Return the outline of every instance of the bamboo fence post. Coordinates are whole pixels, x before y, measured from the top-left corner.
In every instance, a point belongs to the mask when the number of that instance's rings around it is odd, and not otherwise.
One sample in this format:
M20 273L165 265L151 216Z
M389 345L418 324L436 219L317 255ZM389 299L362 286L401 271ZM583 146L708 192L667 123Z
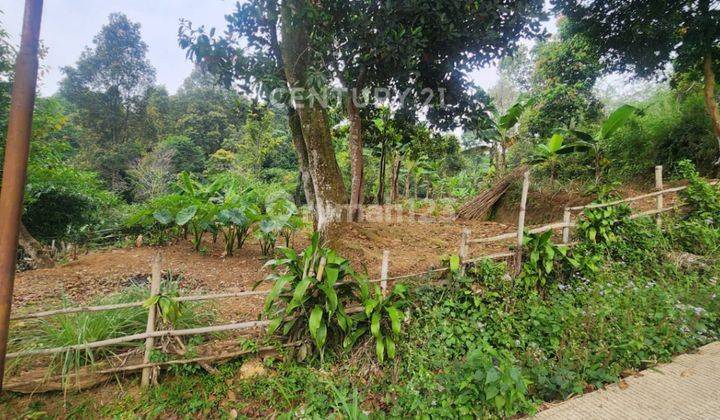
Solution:
M656 216L656 223L659 228L662 224L662 210L664 205L663 200L663 194L661 193L656 196L656 209L658 212ZM655 167L655 187L657 191L663 191L663 166L659 165Z
M383 250L383 257L381 267L381 289L384 295L387 288L387 284L389 265L389 257L390 253L389 250Z
M460 266L460 273L463 274L465 273L465 263L468 257L468 242L470 235L470 231L468 228L464 228L461 235L461 240L459 252Z
M517 229L517 239L515 253L515 276L519 275L521 268L522 254L522 250L524 231L525 220L527 199L530 181L529 178L530 172L526 171L523 176L523 182Z
M569 207L565 207L564 212L563 219L564 227L563 225L562 236L563 244L567 245L569 243L570 235L571 213Z
M152 272L150 288L150 298L158 295L160 291L161 279L161 257L159 253L157 253L152 262ZM151 333L155 331L155 327L157 311L156 306L158 305L154 304L148 308L148 317L146 329L146 333ZM148 337L145 342L145 349L143 359L143 364L147 364L150 362L150 358L154 345L154 337ZM149 367L142 370L141 388L147 388L150 384L153 368Z

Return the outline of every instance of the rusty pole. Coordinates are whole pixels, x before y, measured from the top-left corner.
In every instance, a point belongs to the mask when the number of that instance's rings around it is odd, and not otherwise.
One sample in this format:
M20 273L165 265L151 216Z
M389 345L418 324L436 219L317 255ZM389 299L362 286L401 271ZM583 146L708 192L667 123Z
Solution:
M7 131L7 137L0 195L0 392L2 390L14 280L18 242L18 235L26 177L26 173L38 68L38 49L43 0L26 0L25 5L20 49L16 61Z

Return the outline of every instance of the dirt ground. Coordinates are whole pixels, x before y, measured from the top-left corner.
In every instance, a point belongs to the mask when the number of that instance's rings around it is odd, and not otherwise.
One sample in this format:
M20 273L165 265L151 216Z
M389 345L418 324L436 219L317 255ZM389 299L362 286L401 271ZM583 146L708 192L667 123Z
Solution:
M204 244L209 251L204 254L194 252L190 243L184 241L160 247L143 246L93 251L74 260L48 269L40 269L17 273L14 294L14 311L23 312L36 307L58 306L61 296L66 296L74 301L85 303L103 295L120 290L132 284L145 283L149 274L151 261L158 251L162 255L164 272L180 275L180 288L198 293L237 291L250 290L255 283L265 278L271 271L263 266L268 258L262 257L258 243L251 239L233 256L223 256L222 238L214 245L208 236ZM467 227L472 231L472 237L491 236L514 230L514 226L484 221L454 221L449 218L426 220L410 220L406 217L403 221L394 220L387 222L369 221L345 224L336 230L331 245L352 262L356 269L374 278L379 276L383 250L390 250L389 276L396 276L420 272L439 266L442 254L457 253L462 230ZM231 299L221 305L221 311L225 318L238 321L240 314L257 313L253 310L262 302L262 296L254 299ZM291 245L299 251L307 245L309 232L300 232ZM472 248L473 254L496 252L503 246Z
M270 272L264 265L267 259L261 255L258 243L252 238L234 256L224 256L222 238L213 244L208 236L204 244L208 251L203 254L194 252L188 240L160 247L143 246L93 251L74 260L49 269L38 269L20 273L16 276L13 311L23 312L35 307L57 306L62 295L75 301L85 303L99 296L120 290L134 283L144 283L149 275L151 260L158 251L163 257L163 271L180 276L180 288L198 293L237 291L250 290L255 283L265 278ZM470 229L472 238L487 237L513 231L515 226L510 223L454 220L446 215L438 217L410 215L406 211L393 213L391 217L380 218L378 206L367 206L365 220L357 223L345 223L335 230L330 245L351 261L355 269L374 278L379 277L383 251L390 250L389 277L422 272L439 266L441 256L458 252L461 234L464 228ZM561 220L562 208L567 205L577 205L589 202L591 198L576 194L532 192L527 210L529 225ZM251 299L231 299L220 304L223 318L236 321L247 319L240 315L256 315L262 296ZM472 246L469 251L471 257L507 250L507 242ZM495 219L509 222L517 216L517 205L500 203ZM299 232L290 244L300 251L307 245L309 232ZM653 197L632 204L637 211L655 207L655 201ZM626 196L641 194L642 189L629 189L622 194ZM665 198L665 206L671 206L675 199L674 195Z

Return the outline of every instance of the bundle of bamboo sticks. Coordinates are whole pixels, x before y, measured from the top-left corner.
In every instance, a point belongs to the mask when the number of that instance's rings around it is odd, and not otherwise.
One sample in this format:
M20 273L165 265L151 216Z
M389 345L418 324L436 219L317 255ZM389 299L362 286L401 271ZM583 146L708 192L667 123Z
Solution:
M521 165L510 172L498 180L494 185L463 205L458 211L458 218L468 220L479 219L485 216L492 207L508 189L512 183L523 176L524 172L528 169L526 165Z

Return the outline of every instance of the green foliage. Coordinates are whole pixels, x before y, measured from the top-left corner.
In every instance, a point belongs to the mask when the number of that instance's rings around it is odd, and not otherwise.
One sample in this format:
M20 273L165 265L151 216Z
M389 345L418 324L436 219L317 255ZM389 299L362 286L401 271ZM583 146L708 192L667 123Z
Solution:
M467 355L465 360L456 362L455 367L440 380L447 385L447 392L451 395L455 395L455 399L442 401L448 405L441 407L439 411L446 417L462 417L485 418L498 417L507 418L519 413L532 412L533 405L528 395L528 386L531 381L522 376L514 358L510 352L496 349L484 342L481 348L470 351Z
M267 265L275 269L284 268L285 274L273 274L268 277L274 282L272 288L266 299L263 311L271 320L267 333L272 334L278 330L292 341L312 339L315 348L322 358L327 344L332 343L337 345L350 330L353 322L346 313L345 306L353 295L353 280L356 276L347 260L337 255L333 250L321 246L319 236L316 232L312 237L310 245L299 255L291 248L279 248L283 258L268 261Z
M697 255L706 256L717 255L720 251L720 230L718 230L716 225L700 219L687 219L672 225L668 228L668 234L670 239L679 250Z
M552 230L536 234L526 233L523 238L523 251L526 256L527 260L523 262L522 269L522 280L526 288L530 290L535 289L542 291L551 286L550 282L554 280L558 281L562 279L562 265L566 263L574 267L579 267L579 263L568 254L568 249L566 246L556 245L552 242Z
M146 57L148 47L141 37L139 24L130 21L125 14L114 13L109 16L109 21L93 39L93 47L84 50L74 67L64 67L65 79L61 82L60 96L72 104L76 113L72 116L88 135L81 138L83 159L100 173L104 180L115 183L116 190L126 190L127 186L120 183L130 162L138 158L150 139L141 135L146 111L146 100L155 79L155 71Z
M618 235L620 227L628 221L631 210L627 205L614 206L586 209L583 213L582 217L578 221L578 233L581 238L594 244L600 244L604 246L610 245L619 240Z
M333 250L320 245L319 236L316 232L312 237L310 245L299 255L290 248L279 248L283 258L268 261L268 265L283 274L272 274L267 279L273 281L273 286L265 301L263 313L271 319L268 329L269 334L279 331L290 341L312 339L315 348L323 359L326 347L350 349L369 332L374 342L377 359L382 363L386 357L393 360L397 353L397 345L402 329L403 314L402 310L407 289L398 283L388 295L384 295L377 285L372 289L368 280L357 275L350 266L349 261L337 255ZM353 314L348 314L346 307L360 305L361 310Z
M686 159L677 163L678 173L684 178L688 180L688 184L687 188L679 193L680 196L689 207L689 217L702 219L706 221L706 223L716 225L720 219L720 193L717 186L710 185L708 181L702 179L692 163Z
M547 165L550 169L550 178L551 182L555 180L557 171L557 166L559 162L560 156L569 154L575 151L574 146L570 144L565 144L565 139L563 135L556 133L549 138L545 144L537 144L532 154L528 159L528 163L535 165Z
M537 101L521 118L521 133L529 138L535 137L544 138L549 136L557 129L573 127L596 120L601 114L601 105L593 92L593 87L602 69L595 47L588 38L580 35L575 36L568 34L561 22L559 35L537 46L534 52L536 56L531 92Z
M390 360L396 357L396 348L401 332L404 315L402 311L407 290L403 284L396 284L388 295L384 296L381 289L377 284L372 288L367 280L362 278L358 280L359 298L363 311L352 316L354 330L349 333L343 342L343 348L351 348L361 336L370 331L374 341L377 359L382 363L386 355Z
M147 306L155 303L159 304L161 320L171 326L179 329L207 325L214 317L214 312L198 304L177 302L170 299L178 295L177 283L165 282L159 295L149 299L147 287L135 286L125 289L120 292L91 301L91 305L105 305L144 301L145 306L108 311L75 313L40 319L35 323L20 327L13 340L12 347L26 350L41 347L57 347L77 345L145 332L147 321ZM83 366L96 363L110 357L119 352L135 346L135 343L124 343L113 346L108 346L97 349L72 350L52 356L50 364L52 370L58 370L61 375L69 374ZM64 304L69 307L77 305L64 298Z
M119 205L118 197L106 190L96 173L81 169L71 161L72 147L66 136L72 134L73 128L68 119L67 112L57 99L41 99L37 101L33 123L33 135L28 165L28 177L25 193L23 221L30 232L40 239L47 240L51 239L80 241L83 230L102 228L114 223L110 209Z

